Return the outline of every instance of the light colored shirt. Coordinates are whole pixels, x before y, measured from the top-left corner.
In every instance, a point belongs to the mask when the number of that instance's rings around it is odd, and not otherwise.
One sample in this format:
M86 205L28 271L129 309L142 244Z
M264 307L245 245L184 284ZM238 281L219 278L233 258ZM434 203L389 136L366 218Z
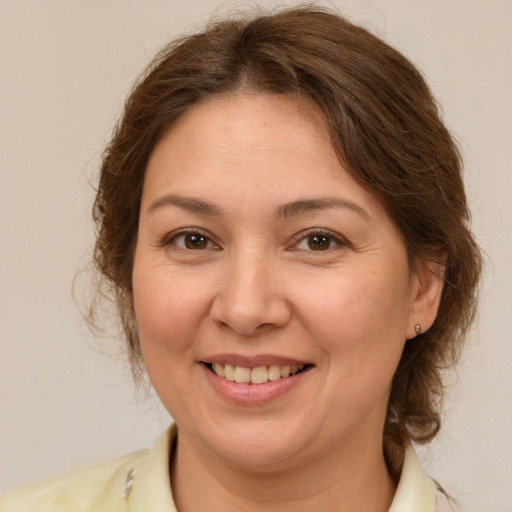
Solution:
M76 470L63 476L54 478L13 491L0 498L0 512L177 512L172 496L169 473L169 458L176 434L176 428L173 424L157 441L152 448L89 467ZM450 509L446 502L440 506L442 497L436 488L436 484L424 473L413 447L408 445L399 484L389 512L439 512Z

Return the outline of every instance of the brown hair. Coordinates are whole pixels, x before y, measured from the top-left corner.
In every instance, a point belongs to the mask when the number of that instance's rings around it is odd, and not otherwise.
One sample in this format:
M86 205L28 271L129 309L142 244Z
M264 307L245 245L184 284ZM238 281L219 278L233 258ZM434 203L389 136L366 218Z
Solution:
M98 230L94 261L106 285L112 290L128 344L133 370L141 369L141 354L132 308L132 271L141 196L146 165L151 152L162 135L183 112L206 97L244 90L308 96L323 110L332 131L332 142L342 162L355 179L379 198L403 236L411 266L436 259L441 252L446 257L443 293L438 315L430 330L407 342L393 381L384 434L384 450L391 472L397 475L407 437L421 443L433 439L440 427L439 407L443 392L441 372L457 360L464 336L473 318L481 264L479 250L468 228L469 218L461 173L461 159L453 139L440 119L436 104L422 76L405 57L378 38L340 16L318 7L297 7L266 15L242 16L212 23L202 32L171 43L161 51L138 81L127 100L124 113L105 152L94 210L94 218Z

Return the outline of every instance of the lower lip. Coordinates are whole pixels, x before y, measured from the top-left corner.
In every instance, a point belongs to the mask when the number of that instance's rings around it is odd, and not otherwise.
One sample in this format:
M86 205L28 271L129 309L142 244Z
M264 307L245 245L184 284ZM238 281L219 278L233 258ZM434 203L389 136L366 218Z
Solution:
M292 376L261 384L239 383L232 382L220 377L213 372L205 365L201 364L203 372L216 392L225 398L233 402L244 405L262 405L272 401L298 385L309 372L309 369L304 370Z

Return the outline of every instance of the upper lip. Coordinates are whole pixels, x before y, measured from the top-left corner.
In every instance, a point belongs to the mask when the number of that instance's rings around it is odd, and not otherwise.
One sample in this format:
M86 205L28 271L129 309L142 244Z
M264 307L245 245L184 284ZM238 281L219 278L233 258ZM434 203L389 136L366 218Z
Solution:
M228 364L234 366L252 368L263 366L277 365L281 366L304 365L312 364L307 361L280 355L263 354L259 354L251 356L246 356L238 354L228 354L217 354L201 359L201 362L206 363L216 363L224 365Z

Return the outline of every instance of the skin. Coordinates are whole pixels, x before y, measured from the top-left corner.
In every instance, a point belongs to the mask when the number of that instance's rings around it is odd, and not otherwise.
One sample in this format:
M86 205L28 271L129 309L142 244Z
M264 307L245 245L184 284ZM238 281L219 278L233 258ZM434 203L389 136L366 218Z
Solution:
M435 320L442 284L426 266L411 272L402 238L377 198L361 186L344 169L330 144L325 118L311 102L285 96L241 93L207 100L189 110L166 133L155 148L148 163L143 192L133 274L134 307L144 361L153 386L180 429L171 472L173 495L179 510L293 510L386 511L392 501L395 485L387 472L382 451L382 434L391 381L407 339L415 338L414 325L420 323L426 330ZM223 396L210 382L203 362L227 355L294 358L310 365L293 387L267 402L241 404ZM203 237L199 248L187 248L191 232ZM320 232L324 244L321 249L311 250L312 237ZM302 203L296 201L327 199L324 204Z

